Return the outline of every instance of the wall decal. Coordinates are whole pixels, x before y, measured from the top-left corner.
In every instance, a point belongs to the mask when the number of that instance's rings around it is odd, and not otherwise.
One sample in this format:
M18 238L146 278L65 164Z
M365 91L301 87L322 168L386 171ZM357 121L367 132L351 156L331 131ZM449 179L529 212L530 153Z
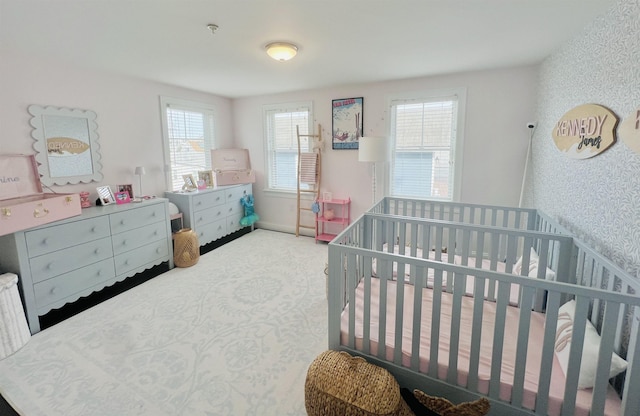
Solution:
M629 148L637 153L640 153L640 108L635 110L621 122L618 132L623 141Z
M565 153L568 157L576 159L586 159L600 154L612 145L616 141L615 130L618 120L617 116L610 110L603 106L595 104L585 104L574 108L563 115L554 128L552 134L555 143L559 150Z

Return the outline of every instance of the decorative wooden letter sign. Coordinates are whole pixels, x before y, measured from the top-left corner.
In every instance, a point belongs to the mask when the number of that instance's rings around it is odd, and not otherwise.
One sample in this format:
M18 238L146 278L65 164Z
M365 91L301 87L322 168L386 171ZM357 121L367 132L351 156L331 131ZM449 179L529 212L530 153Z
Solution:
M598 155L611 146L615 141L615 129L618 119L612 111L605 107L594 104L586 104L574 108L563 115L553 130L553 138L559 150L566 153L570 158L579 159L585 159Z
M626 118L622 122L618 131L624 143L632 150L640 154L640 107L631 114Z

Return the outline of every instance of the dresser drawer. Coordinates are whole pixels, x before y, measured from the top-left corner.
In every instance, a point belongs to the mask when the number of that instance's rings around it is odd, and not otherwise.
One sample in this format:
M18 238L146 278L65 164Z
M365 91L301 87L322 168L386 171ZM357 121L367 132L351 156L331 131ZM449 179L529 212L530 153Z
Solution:
M62 249L68 247L82 244L91 241L110 236L109 219L105 216L103 217L93 218L26 232L25 236L27 247L29 257L34 257Z
M159 259L168 259L169 250L167 240L160 240L147 245L127 252L114 257L115 263L116 276L121 275Z
M116 234L128 231L150 224L166 220L165 204L153 204L155 205L145 206L124 212L112 214L110 217L111 225L111 233Z
M107 259L79 269L78 269L64 275L55 277L38 283L34 285L34 291L38 312L42 314L48 312L47 306L76 293L79 293L88 288L99 285L100 283L115 277L114 265L112 259Z
M251 190L252 188L250 184L245 185L232 187L232 188L225 190L225 201L228 203L233 202L237 202L240 206L240 201L242 197L246 195L251 194Z
M230 234L243 228L244 227L240 225L240 219L244 216L241 214L235 214L235 215L227 217L227 233Z
M167 227L165 222L159 222L148 225L128 231L115 235L112 237L114 254L117 255L142 246L154 241L167 238Z
M51 253L29 259L33 283L36 283L97 262L109 258L113 256L111 238L108 237L80 245L71 247Z
M225 215L228 216L234 216L238 214L244 214L244 208L239 201L231 202L229 202L225 204Z
M193 207L194 211L198 211L219 205L224 204L225 200L225 196L223 191L218 190L195 195L193 198Z
M226 216L226 205L220 205L218 206L195 212L195 216L193 219L194 229L199 230L202 225L208 224L216 221Z
M214 222L206 224L200 227L198 227L197 232L200 245L204 245L220 238L227 234L227 220L225 217Z

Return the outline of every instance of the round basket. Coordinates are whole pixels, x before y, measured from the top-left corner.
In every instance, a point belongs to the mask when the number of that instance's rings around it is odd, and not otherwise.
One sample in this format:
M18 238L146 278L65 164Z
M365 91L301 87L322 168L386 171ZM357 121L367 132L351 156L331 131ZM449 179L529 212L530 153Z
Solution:
M174 233L174 262L176 267L190 267L198 262L200 255L198 238L196 233L191 228L184 228Z

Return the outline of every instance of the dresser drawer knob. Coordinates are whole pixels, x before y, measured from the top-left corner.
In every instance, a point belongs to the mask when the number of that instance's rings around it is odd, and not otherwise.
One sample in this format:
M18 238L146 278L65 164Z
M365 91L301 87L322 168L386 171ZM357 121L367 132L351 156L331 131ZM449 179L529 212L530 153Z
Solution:
M157 247L156 252L158 255L161 251L161 249L159 248L158 249Z
M49 262L51 263L47 264L46 268L49 270L53 269L54 263L55 262Z
M158 234L158 232L156 229L153 234L155 236L159 235Z
M98 270L96 274L97 276L101 276L102 274L102 270L100 270L102 269Z
M44 238L42 241L42 245L46 245L49 244L49 238L47 237L48 238Z
M54 286L54 287L51 288L50 293L53 295L57 293L58 292L58 288Z
M93 226L90 231L90 232L95 233L96 231L96 226Z
M94 251L94 255L95 253L96 255L100 253L100 249L98 248L97 247Z
M126 265L129 265L129 259L128 259L124 261L125 266Z
M127 245L127 240L126 239L122 241L122 245L125 246Z

